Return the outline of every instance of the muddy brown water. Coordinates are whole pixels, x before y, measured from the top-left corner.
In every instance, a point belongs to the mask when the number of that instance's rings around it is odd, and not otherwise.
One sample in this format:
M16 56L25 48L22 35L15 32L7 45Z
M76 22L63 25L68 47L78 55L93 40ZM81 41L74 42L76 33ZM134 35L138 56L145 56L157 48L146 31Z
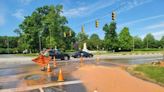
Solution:
M130 58L118 59L120 58L114 59L100 59L100 63L105 66L116 66L113 64L107 62L118 63L131 65L134 64L140 64L147 63L155 61L158 61L162 59L162 57L150 57L148 58ZM24 73L26 73L31 72L28 70L40 70L40 68L36 65L28 65L20 66L18 65L14 66L10 66L9 64L8 68L0 69L0 77L10 76L17 75ZM23 77L29 85L34 85L45 83L56 82L57 78L58 77L53 74L47 75L48 74L40 73L42 74L38 73L40 74L30 74ZM44 88L44 90L46 92L87 92L84 86L80 83L81 84L74 84L62 86L63 87L59 86ZM67 68L63 71L65 71L65 80L67 81L78 80L69 75L71 72L76 70L79 62L73 62L69 61L68 63L60 63L60 67L65 68ZM0 89L13 88L17 87L17 85L23 80L16 79L18 80L11 81L4 83L0 83ZM96 62L92 60L93 61L87 62L84 63L88 64L93 64ZM30 92L39 92L38 89L34 89L36 90L27 91ZM58 68L57 67L55 70L56 74L58 70ZM42 82L39 82L40 81ZM31 81L31 84L30 83Z

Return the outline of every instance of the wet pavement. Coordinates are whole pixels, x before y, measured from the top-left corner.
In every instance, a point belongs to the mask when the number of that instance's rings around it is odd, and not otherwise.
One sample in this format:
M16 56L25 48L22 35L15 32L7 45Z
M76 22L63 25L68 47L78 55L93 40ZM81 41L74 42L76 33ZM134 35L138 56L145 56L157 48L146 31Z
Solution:
M27 63L20 63L22 64L17 63L13 64L5 64L3 66L0 61L0 65L1 64L0 71L0 92L4 89L8 89L20 87L25 86L31 86L52 83L58 83L57 81L57 77L59 69L60 68L64 69L63 70L64 77L66 82L69 81L75 81L79 79L77 79L72 77L71 74L72 72L76 70L80 67L86 64L92 64L97 65L108 66L112 67L119 66L119 64L131 65L132 64L140 64L155 61L161 60L163 58L161 57L142 57L138 58L124 58L120 59L116 58L112 59L108 59L100 58L100 62L99 60L97 63L96 58L86 58L83 63L80 63L80 59L75 59L67 61L58 61L58 68L54 68L53 71L54 72L49 73L41 71L40 72L40 67L35 64L31 61L29 62L31 63L25 62L28 60L22 61ZM85 88L82 83L78 83L76 84L65 85L57 86L53 86L45 88L42 89L46 92L87 92ZM0 56L1 57L6 58L10 57L11 58L17 58L17 57L8 55L7 56L3 55L4 56ZM26 91L27 92L40 92L39 89L32 89L34 90ZM53 67L52 61L51 63L51 67ZM23 57L18 57L19 58L25 58Z
M101 61L105 61L114 63L125 64L130 65L137 64L141 64L146 63L155 62L159 61L163 59L163 57L144 57L140 58L130 58L126 59L128 58L120 59L104 59Z
M62 86L57 86L53 87L45 88L44 89L45 92L87 92L84 86L82 85L84 84L72 84L65 86L66 85Z

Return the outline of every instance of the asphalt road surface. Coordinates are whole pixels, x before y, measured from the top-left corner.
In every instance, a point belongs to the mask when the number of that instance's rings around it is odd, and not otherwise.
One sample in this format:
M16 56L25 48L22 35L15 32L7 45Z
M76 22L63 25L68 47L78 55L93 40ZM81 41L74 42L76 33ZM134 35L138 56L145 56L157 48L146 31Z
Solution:
M18 88L16 87L26 86L24 85L29 86L29 85L27 85L27 81L25 79L25 77L30 76L32 76L33 80L37 80L38 79L38 81L34 81L34 83L30 84L30 86L36 85L42 85L45 83L47 84L57 82L51 78L56 78L57 80L57 73L59 70L59 68L54 69L53 72L54 70L53 74L47 75L47 73L40 71L40 67L35 64L35 63L31 61L32 59L32 57L28 57L12 55L0 55L0 92L2 91L4 92L7 88L9 92L10 92L9 89ZM144 63L161 60L163 58L162 55L156 54L158 55L149 55L125 56L112 56L104 55L96 56L93 58L85 58L84 61L85 64L91 64L114 67L117 66L119 66L119 64L131 65L132 64L139 64ZM80 68L80 60L78 57L77 59L71 58L71 60L67 61L63 61L59 60L57 61L59 66L63 68L66 82L73 82L79 80L74 78L69 74L72 72L78 69L79 66ZM86 90L82 83L79 82L79 83L72 84L59 86L51 86L43 88L41 89L44 90L46 92L86 92ZM44 77L43 83L36 84L36 82L41 81L40 78L36 78L37 77L33 75L40 75ZM37 89L33 89L28 92L38 92L42 90ZM98 62L96 62L96 58L99 57L100 61ZM25 81L26 81L26 83L24 82Z

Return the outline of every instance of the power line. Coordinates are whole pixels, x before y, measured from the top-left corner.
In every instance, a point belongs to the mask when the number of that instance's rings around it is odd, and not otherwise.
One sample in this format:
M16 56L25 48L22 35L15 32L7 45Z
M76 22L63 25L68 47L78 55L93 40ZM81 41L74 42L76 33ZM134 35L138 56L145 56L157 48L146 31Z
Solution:
M109 12L103 16L94 18L87 21L83 23L82 23L79 25L72 27L75 28L80 27L80 26L88 24L98 19L99 20L105 18L106 16L110 16L108 15L114 11L116 12L117 11L126 5L124 4L123 4L118 7Z

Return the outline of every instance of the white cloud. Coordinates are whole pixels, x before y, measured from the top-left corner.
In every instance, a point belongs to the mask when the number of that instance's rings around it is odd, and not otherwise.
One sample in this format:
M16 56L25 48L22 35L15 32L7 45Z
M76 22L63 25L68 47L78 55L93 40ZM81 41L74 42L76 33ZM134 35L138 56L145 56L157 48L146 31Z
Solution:
M156 19L164 17L164 14L160 14L162 15L158 15L149 17L143 18L128 22L118 25L119 28L121 28L125 26L135 25L136 24L142 22ZM148 30L152 29L163 28L164 26L164 22L162 22L158 24L155 24L147 26L146 27L141 29L142 30ZM164 37L164 30L159 31L161 30L157 31L156 29L156 32L151 32L152 36L153 34L155 38L159 40L159 38L160 40L163 35ZM147 33L140 36L142 39L147 35L147 34Z
M145 29L147 30L150 29L163 28L164 26L164 22L162 22L162 23L150 25L144 28Z
M106 7L108 7L112 5L119 0L112 0L107 2L106 0L106 2L100 1L99 2L88 5L84 5L83 3L83 6L81 6L74 8L69 9L64 11L64 15L69 17L84 16L92 13L100 9L102 9Z
M64 12L64 15L69 17L70 16L78 16L83 15L81 14L88 10L88 7L79 7L77 8L70 9Z
M156 39L160 40L163 35L164 37L164 30L160 31L152 33Z
M118 13L129 10L138 6L151 2L153 0L129 0L121 2L121 4L119 5L123 6L119 8L117 12Z
M4 25L5 23L5 17L2 15L0 15L0 26Z
M164 36L164 30L160 30L162 31L154 32L150 33L155 37L155 39L159 40L163 37L161 36ZM139 36L143 39L147 34L143 34L145 35L143 35Z
M20 3L24 4L25 5L26 5L32 2L33 1L35 0L17 0L21 2Z
M22 20L23 18L24 20L24 10L23 9L20 9L16 10L16 12L12 15L14 16L18 19Z
M159 15L148 17L143 18L131 21L118 25L119 28L121 28L125 26L133 25L140 22L151 20L159 18L164 17L164 14L160 15Z
M6 4L0 3L0 26L3 26L6 22L7 21L5 15L6 17L7 11L7 9L5 5Z

